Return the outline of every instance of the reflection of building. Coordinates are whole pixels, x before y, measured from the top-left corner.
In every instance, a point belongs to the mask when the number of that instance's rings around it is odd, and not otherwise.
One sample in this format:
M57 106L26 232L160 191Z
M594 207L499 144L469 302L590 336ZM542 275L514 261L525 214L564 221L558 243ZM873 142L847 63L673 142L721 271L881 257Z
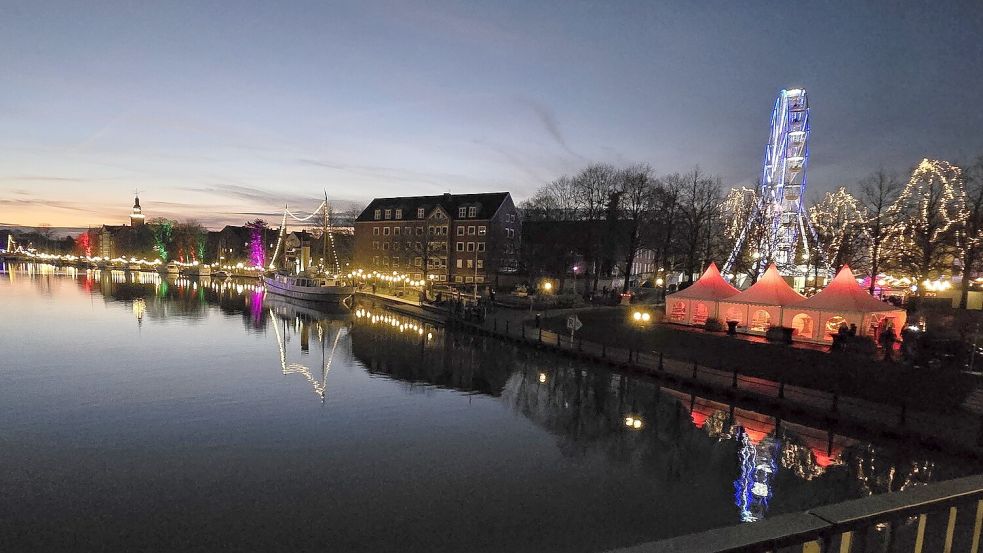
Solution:
M484 283L493 272L509 271L516 269L521 227L518 213L508 192L386 198L375 198L355 221L355 260L357 266L382 272L394 271L411 274L418 279L434 274L437 281L457 283Z

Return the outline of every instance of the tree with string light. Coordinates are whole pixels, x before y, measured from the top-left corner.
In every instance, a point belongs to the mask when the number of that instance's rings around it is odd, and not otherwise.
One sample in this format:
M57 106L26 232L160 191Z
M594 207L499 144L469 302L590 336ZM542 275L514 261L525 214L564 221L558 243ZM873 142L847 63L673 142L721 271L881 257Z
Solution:
M901 189L901 185L896 176L886 174L882 169L861 181L861 201L866 213L864 225L869 242L869 250L870 276L869 291L873 296L878 275L885 258L886 250L884 246L889 230L893 225L893 218L894 214L890 209L897 197Z
M967 168L964 181L966 193L966 218L959 231L959 238L961 269L961 290L959 307L963 309L967 308L970 281L972 273L978 270L983 252L983 156L979 156L974 163Z
M825 259L833 269L837 269L847 262L858 269L863 263L863 253L864 225L867 218L864 208L857 198L842 186L831 192L827 192L819 202L809 208L809 216L818 238L817 250L812 253L818 259Z
M888 231L887 240L892 267L906 271L913 275L919 284L932 277L937 277L953 266L954 257L957 253L957 241L961 226L967 218L964 185L960 168L945 161L924 159L915 169L896 200L888 210L888 216L893 222Z

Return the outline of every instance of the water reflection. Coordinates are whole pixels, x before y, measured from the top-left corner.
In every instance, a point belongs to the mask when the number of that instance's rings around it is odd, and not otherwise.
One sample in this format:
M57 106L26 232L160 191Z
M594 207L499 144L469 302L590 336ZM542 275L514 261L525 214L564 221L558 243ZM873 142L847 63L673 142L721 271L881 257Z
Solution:
M594 550L801 510L836 501L891 491L977 471L977 465L890 442L873 443L659 386L652 382L492 339L449 332L438 326L367 305L332 313L315 306L268 297L254 281L169 280L154 273L60 269L38 266L5 272L0 284L34 289L41 296L55 295L64 283L98 306L98 298L141 329L141 337L232 320L233 333L251 340L235 342L247 352L214 348L193 358L178 358L171 370L195 364L174 387L196 388L216 358L241 354L215 384L213 413L202 407L164 411L161 419L186 414L198 432L245 432L250 426L220 418L232 396L245 403L241 417L270 397L274 406L256 423L278 438L270 452L302 451L304 474L334 474L336 478L312 481L357 502L373 484L365 473L346 489L348 474L324 468L353 471L364 465L382 467L370 477L392 480L414 472L389 464L396 451L408 452L398 460L424 475L428 466L440 466L440 474L397 491L382 485L372 488L373 502L363 512L385 509L391 503L437 504L447 495L481 496L467 516L487 517L489 527L508 528L494 535L494 549L547 549ZM362 427L380 411L390 413L389 425L410 424L437 410L434 420L460 422L463 430ZM307 405L321 414L295 442L289 432ZM393 524L393 533L412 532L426 520L400 526L398 515L364 525ZM562 527L562 520L590 508L591 518ZM466 532L442 549L470 549ZM316 506L330 512L346 511L350 503L329 503ZM451 518L466 502L459 500L440 514ZM162 386L153 373L146 388L159 395ZM213 340L232 339L225 327L208 337ZM157 421L150 421L139 432L162 432ZM507 510L489 508L499 494ZM245 503L276 500L247 495ZM533 540L540 533L554 548ZM552 530L543 528L550 520L560 520ZM284 457L277 463L293 463L297 457ZM129 368L122 382L134 382ZM350 465L336 460L350 454ZM515 496L501 491L515 485ZM244 460L238 470L253 470ZM446 474L461 464L461 474ZM471 400L485 408L470 410ZM315 448L328 439L331 447ZM186 332L173 340L188 340Z

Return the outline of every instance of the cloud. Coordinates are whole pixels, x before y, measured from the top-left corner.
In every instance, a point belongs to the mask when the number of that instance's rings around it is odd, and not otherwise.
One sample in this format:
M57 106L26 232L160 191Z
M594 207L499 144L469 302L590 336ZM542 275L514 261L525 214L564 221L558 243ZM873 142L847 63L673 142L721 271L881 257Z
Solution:
M585 158L571 149L568 144L566 139L561 130L558 122L553 110L540 102L532 99L524 98L519 101L528 106L538 118L544 129L564 151L582 160Z

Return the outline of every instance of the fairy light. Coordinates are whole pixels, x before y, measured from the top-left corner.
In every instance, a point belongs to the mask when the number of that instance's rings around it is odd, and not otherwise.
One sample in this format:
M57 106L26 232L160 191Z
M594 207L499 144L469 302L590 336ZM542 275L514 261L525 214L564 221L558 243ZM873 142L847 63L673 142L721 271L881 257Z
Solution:
M857 198L844 187L840 187L835 191L826 193L820 202L809 208L809 216L814 228L820 237L819 246L824 250L822 254L828 262L839 259L848 240L862 232L867 219L866 210Z

